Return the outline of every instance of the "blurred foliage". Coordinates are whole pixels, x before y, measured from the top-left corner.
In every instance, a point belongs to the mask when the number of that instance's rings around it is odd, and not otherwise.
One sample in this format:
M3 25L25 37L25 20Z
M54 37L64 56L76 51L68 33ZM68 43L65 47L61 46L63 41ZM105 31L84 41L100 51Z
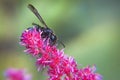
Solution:
M22 48L19 44L19 38L23 30L27 28L32 26L32 21L41 25L39 21L36 17L27 7L29 3L33 4L38 10L49 27L52 28L58 37L60 41L64 42L66 46L65 51L66 54L74 57L78 63L78 64L82 64L82 67L88 65L92 65L96 64L97 68L97 72L98 72L103 75L104 80L119 80L120 64L119 59L120 61L120 7L120 1L118 0L0 0L0 65L1 63L0 70L0 80L4 80L3 75L3 73L5 69L10 67L21 68L26 68L32 75L33 73L33 80L39 80L37 79L45 80L45 77L42 76L46 73L42 72L38 72L35 66L35 60L31 58L33 57L27 55L23 52L24 48ZM62 47L61 44L60 47Z

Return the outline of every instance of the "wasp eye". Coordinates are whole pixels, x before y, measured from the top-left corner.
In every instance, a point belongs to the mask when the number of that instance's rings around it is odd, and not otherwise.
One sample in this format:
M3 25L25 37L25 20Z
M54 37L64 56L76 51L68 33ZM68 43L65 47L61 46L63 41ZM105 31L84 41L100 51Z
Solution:
M50 37L49 42L52 47L56 42L57 38L54 34L51 34Z
M55 35L51 35L50 38L51 41L55 41L56 40L56 36Z

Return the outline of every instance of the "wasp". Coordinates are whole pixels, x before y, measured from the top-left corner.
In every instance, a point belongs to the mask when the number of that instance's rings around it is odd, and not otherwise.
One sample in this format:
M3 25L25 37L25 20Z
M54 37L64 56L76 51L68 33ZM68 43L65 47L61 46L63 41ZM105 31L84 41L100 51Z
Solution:
M58 40L56 35L54 34L53 30L48 27L41 16L38 11L32 4L28 4L28 7L35 15L43 25L43 27L42 27L39 25L35 23L32 23L32 25L38 26L36 27L42 31L41 37L47 40L49 39L49 43L51 47L52 46L56 44ZM60 42L63 46L64 47L66 46L61 42Z

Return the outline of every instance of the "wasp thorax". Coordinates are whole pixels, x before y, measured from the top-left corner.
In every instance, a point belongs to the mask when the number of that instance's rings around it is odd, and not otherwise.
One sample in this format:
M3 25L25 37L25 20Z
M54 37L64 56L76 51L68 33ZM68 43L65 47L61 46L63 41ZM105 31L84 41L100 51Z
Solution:
M52 30L48 28L44 28L43 30L42 28L42 35L41 33L42 38L46 38L51 36L50 35L54 32Z

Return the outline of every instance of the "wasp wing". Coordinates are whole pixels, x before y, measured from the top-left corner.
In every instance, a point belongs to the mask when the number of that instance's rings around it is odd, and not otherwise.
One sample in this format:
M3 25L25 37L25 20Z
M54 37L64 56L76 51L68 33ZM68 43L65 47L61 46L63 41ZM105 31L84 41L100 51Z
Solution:
M35 7L31 4L29 4L28 7L36 16L45 27L47 27L46 23L44 21L40 15Z

